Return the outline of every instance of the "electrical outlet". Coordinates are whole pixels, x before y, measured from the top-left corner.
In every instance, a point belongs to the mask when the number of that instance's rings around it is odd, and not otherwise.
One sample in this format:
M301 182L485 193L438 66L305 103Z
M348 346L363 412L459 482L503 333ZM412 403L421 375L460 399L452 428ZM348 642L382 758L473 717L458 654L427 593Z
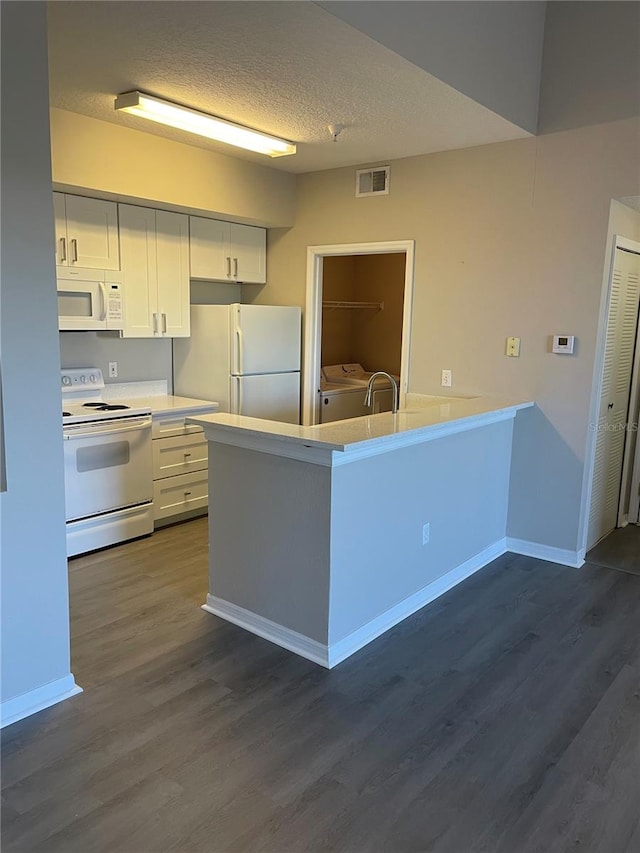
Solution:
M452 370L442 370L441 379L441 383L442 387L452 387Z
M422 530L422 544L425 545L429 543L430 539L430 523L424 523Z
M118 366L117 362L113 361L108 363L109 378L117 378L118 374Z

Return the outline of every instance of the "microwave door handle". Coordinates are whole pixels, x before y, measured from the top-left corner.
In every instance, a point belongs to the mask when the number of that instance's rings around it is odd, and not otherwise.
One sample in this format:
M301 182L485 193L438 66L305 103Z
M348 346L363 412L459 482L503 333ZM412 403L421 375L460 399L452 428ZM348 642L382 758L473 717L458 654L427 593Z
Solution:
M102 305L101 310L101 314L100 318L102 321L106 320L107 310L107 296L106 287L103 282L99 282L99 286L101 297L101 301Z

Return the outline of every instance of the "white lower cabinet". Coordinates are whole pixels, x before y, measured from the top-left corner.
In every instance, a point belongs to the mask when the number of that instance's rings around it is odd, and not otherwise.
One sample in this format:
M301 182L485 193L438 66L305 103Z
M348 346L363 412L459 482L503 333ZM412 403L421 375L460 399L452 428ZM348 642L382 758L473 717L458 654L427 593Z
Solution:
M154 496L153 500L154 518L154 524L167 520L175 520L175 517L196 510L205 510L208 505L208 470L201 471L162 479L154 481Z
M153 506L154 526L158 527L184 516L204 514L208 506L208 444L201 427L186 423L186 417L194 412L154 415L152 426L153 481Z
M171 437L152 441L154 481L160 479L207 468L208 464L207 442L202 432L180 437Z

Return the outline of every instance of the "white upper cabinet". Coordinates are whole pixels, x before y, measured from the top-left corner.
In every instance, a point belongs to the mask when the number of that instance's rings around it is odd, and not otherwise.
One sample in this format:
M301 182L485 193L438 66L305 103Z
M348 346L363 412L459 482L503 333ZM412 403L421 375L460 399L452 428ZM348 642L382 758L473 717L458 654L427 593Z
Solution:
M189 216L190 230L190 261L192 278L216 280L222 281L231 279L231 260L229 252L229 223L205 218Z
M262 228L232 223L230 227L230 241L232 253L232 272L234 280L249 283L266 283L266 230Z
M187 215L157 210L156 216L158 309L160 316L160 330L163 335L173 337L187 337L190 333L189 236L189 224Z
M190 221L190 245L191 277L201 279L250 283L266 283L266 230L262 228L191 216Z
M121 204L119 208L120 224L120 238L124 292L124 321L123 337L177 337L189 335L189 254L188 219L186 215Z
M114 202L59 193L53 193L56 230L56 265L111 270L120 269L117 204Z

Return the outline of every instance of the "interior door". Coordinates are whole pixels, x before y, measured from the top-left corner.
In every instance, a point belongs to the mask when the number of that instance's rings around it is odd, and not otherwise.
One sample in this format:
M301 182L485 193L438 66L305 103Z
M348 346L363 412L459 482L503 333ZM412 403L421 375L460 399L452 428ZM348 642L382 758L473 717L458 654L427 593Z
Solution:
M237 304L234 311L235 339L232 345L233 361L231 372L235 375L265 374L296 371L300 371L301 353L301 309L294 307L286 307Z
M298 424L300 419L300 373L282 373L273 375L263 375L239 377L235 376L230 377L231 389L231 411L244 416L253 417L282 422Z
M598 421L588 540L589 548L616 527L621 489L623 459L628 430L631 380L634 358L640 296L640 255L616 248L610 292L610 301L602 384Z

